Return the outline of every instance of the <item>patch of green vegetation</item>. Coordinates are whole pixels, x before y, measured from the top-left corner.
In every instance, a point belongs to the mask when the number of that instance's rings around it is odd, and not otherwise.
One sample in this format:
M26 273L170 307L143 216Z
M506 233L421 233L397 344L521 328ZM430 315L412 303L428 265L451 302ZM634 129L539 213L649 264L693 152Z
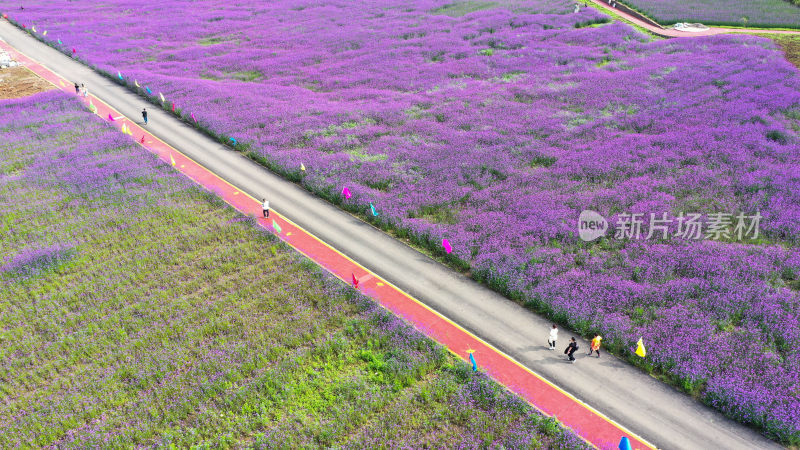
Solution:
M365 147L359 146L346 150L346 154L350 155L350 160L353 161L360 160L358 161L370 162L379 161L387 159L387 154L370 154L365 152Z
M546 168L551 166L557 161L557 157L542 155L537 155L530 160L529 165L531 167L544 167Z
M253 70L249 71L242 71L230 73L229 76L234 79L245 82L251 82L260 80L264 76L261 72Z
M458 223L458 210L448 204L432 204L430 205L423 205L415 210L409 211L408 216L410 218L418 218L436 224L447 224L452 225Z
M452 17L460 17L470 13L494 8L500 5L496 2L490 1L484 1L469 0L465 1L461 1L447 4L441 7L432 10L431 13L434 14L446 15Z
M229 37L221 36L210 36L200 39L198 42L199 45L204 46L209 46L214 45L231 40Z

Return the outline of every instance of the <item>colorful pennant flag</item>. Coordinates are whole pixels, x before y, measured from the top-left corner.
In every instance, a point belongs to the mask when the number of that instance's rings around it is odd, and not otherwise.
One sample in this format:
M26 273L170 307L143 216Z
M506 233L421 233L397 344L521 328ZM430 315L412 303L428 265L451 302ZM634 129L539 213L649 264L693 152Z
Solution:
M116 121L115 120L111 114L110 112L108 115L108 120L114 122L112 121Z
M442 246L443 246L446 253L449 254L452 252L452 247L448 240L446 239L442 239Z
M137 88L140 88L140 86L137 80L135 78L134 83Z
M170 154L170 159L172 166L175 166L176 165L176 161L175 161L173 156L174 155Z
M637 343L637 348L635 352L636 354L637 355L643 358L646 356L646 351L645 347L643 343L643 338L642 340L641 336Z
M164 102L165 104L165 98L161 92L159 92L159 95L163 105Z
M376 209L373 204L374 203L370 203L370 205L371 211L373 216L378 216L379 214L376 210Z
M36 31L35 26L32 26L31 29L35 34Z
M473 355L474 351L475 350L468 350L470 362L472 363L472 369L473 371L477 371L477 364L475 359Z
M121 130L124 134L127 134L127 128L125 123L123 123Z
M192 119L193 119L196 124L197 122L197 120L194 114L195 113L191 113L190 115Z
M274 231L275 229L276 234L281 234L282 232L282 230L278 223L273 219L272 224Z
M61 45L64 43L59 39L57 39L58 44Z
M140 143L143 144L145 143L145 137L143 134L140 140Z
M96 106L92 104L94 103L92 101L90 98L89 108L91 112L96 113L98 111Z
M73 55L75 55L77 51L73 46L72 51Z
M232 142L233 146L236 146L237 144L237 140L235 138L231 137L230 139Z
M342 195L347 199L350 199L352 195L347 187L344 187L342 191Z
M46 30L41 34L44 36L46 36L48 31Z
M306 171L306 168L302 162L301 162L300 166L300 170L304 172Z
M62 87L66 87L66 86L63 81L64 80L59 79L59 82Z
M355 288L357 289L359 285L359 281L354 274L353 272L352 275L352 283L354 287Z
M123 76L122 76L120 71L118 71L118 77L120 80L124 80Z
M150 88L148 87L145 88L148 93L148 94L152 95L153 94Z
M172 102L172 111L174 114L175 110L175 104L176 103Z

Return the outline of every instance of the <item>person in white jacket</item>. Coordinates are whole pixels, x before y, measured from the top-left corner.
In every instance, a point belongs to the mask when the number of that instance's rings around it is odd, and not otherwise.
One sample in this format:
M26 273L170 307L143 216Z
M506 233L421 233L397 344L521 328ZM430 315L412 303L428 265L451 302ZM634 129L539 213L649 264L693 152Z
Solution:
M553 324L551 329L550 330L549 338L548 339L549 349L551 350L555 350L556 343L558 334L558 330L557 325Z
M270 202L263 198L262 203L262 214L264 218L265 218L269 217L269 213L270 209L269 203Z

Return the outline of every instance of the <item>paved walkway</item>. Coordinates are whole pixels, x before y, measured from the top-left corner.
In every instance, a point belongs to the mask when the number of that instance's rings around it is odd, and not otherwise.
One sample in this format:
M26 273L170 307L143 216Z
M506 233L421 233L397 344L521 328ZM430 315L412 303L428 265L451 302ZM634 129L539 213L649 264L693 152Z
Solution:
M367 224L325 202L206 137L162 111L152 108L146 130L131 118L138 118L144 103L139 97L68 57L40 43L7 22L0 20L0 37L32 59L19 56L30 67L70 93L72 80L87 84L102 117L120 117L114 124L131 126L137 142L146 131L145 147L242 211L261 215L257 198L267 197L276 212L275 219L281 229L280 237L348 283L353 273L360 279L360 288L465 359L467 350L474 350L480 368L548 414L554 415L599 448L615 448L622 434L634 439L635 448L647 448L651 443L659 448L724 449L779 448L774 443L635 369L626 363L606 354L602 359L579 356L576 365L567 363L560 352L549 351L545 343L550 323L471 280L443 266ZM559 348L563 348L571 332L561 330ZM272 227L272 221L259 220L263 227ZM585 341L580 340L581 349L589 348ZM46 68L34 61L46 61Z
M597 0L590 1L602 9L610 10L627 21L645 29L657 35L664 37L692 37L707 36L731 33L737 33L752 34L756 33L763 34L795 34L800 35L800 31L748 28L709 27L709 29L705 31L694 32L680 31L670 28L665 28L661 26L657 26L633 16L619 9L613 8L609 5L607 1Z

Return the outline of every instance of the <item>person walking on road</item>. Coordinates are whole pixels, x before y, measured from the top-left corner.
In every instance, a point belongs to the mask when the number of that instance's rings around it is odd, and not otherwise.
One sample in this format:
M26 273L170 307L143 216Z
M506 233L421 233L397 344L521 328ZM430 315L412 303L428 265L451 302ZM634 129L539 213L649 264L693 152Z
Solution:
M80 87L78 83L76 82L74 82L74 86L76 94L80 94Z
M602 339L602 336L598 334L592 339L589 352L588 355L591 356L593 352L596 352L599 359L600 355L600 351L599 351Z
M81 84L81 92L84 98L88 97L88 90L85 86L85 84Z
M558 333L558 329L556 325L554 324L553 324L551 329L550 330L548 341L550 351L551 350L555 350L556 346L556 342Z
M269 216L270 208L269 204L269 200L268 202L265 198L263 199L262 200L262 214L264 218L270 217Z
M144 122L145 126L148 122L148 114L145 107L144 109L143 107L142 114L141 112Z
M576 341L574 337L572 337L568 346L563 353L567 355L570 362L574 364L575 360L574 354L579 348Z

